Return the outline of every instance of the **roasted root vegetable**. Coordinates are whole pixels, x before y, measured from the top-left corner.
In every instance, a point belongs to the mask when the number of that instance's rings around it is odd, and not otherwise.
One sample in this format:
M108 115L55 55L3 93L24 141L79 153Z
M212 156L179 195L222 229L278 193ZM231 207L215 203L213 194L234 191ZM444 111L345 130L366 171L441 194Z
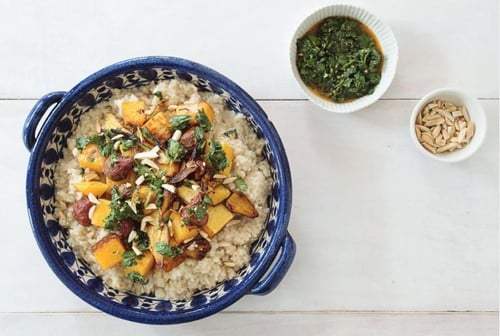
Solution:
M167 141L172 135L172 131L170 129L170 123L169 119L165 113L159 112L151 117L144 125L145 128L160 141L163 142Z
M183 222L180 214L176 211L172 211L170 215L170 219L172 224L173 236L177 244L181 244L186 240L197 236L199 232L199 228L195 227L191 227Z
M178 106L175 112L176 115L189 115L191 118L189 122L191 126L199 124L203 124L203 121L199 121L204 117L200 117L200 115L204 115L207 119L210 124L210 126L213 125L215 117L214 112L211 106L208 103L202 102L195 104L185 104Z
M221 204L214 206L208 206L207 208L208 216L208 220L206 224L201 229L208 234L210 238L216 235L219 231L223 229L228 222L234 218L234 214L229 211L223 204Z
M163 267L165 257L160 253L156 249L156 243L164 243L168 244L170 239L168 228L166 225L157 226L153 225L148 225L146 228L146 232L148 236L149 240L149 248L156 263L156 267Z
M186 244L182 247L183 255L189 258L198 260L202 260L211 249L211 245L210 242L198 235L195 239Z
M93 225L111 232L93 247L92 252L102 269L108 269L120 263L124 273L131 282L142 283L155 266L159 270L170 271L187 259L202 260L211 250L211 240L236 216L256 217L258 214L254 206L244 194L230 189L237 177L232 173L235 154L230 144L235 138L225 136L221 139L213 138L215 117L214 111L210 105L204 102L179 105L169 105L169 101L160 97L160 102L154 106L148 106L145 101L122 102L120 117L112 113L106 114L98 133L79 138L75 143L83 180L72 186L84 196L73 204L73 217L83 226Z
M107 129L121 129L123 126L116 116L112 113L107 113L105 117L105 119L102 128Z
M82 181L80 182L74 183L73 186L76 190L87 196L91 193L95 196L98 197L102 196L108 189L108 184L97 181Z
M92 252L96 259L96 260L103 270L106 270L113 267L117 265L121 262L123 253L125 252L125 248L121 240L119 235L112 233L103 238L95 244L92 248Z
M152 269L154 265L155 260L152 253L149 251L145 251L140 255L135 257L135 263L132 265L124 268L124 271L127 275L133 272L135 272L139 273L142 277L146 277Z
M121 106L122 116L125 123L136 126L141 126L146 122L147 116L145 113L146 106L145 102L141 101L129 101L127 102L123 102Z
M187 204L190 203L199 192L200 191L196 191L191 187L189 187L185 185L182 185L177 188L177 194L181 199L183 202Z
M216 205L222 202L230 196L231 192L228 188L221 184L220 184L216 186L215 186L212 191L208 192L207 195L211 200L213 205Z
M96 205L93 214L91 218L91 224L92 224L99 227L104 227L106 218L111 212L111 206L110 208L111 201L106 199L99 199L99 204Z
M170 271L182 263L186 258L184 255L180 255L172 259L170 258L165 258L163 266L163 270L166 272L168 272Z
M107 158L100 154L97 144L89 143L84 148L79 155L79 163L80 167L84 169L87 168L96 172L101 173L103 169L106 159Z
M238 191L234 191L231 195L226 201L226 205L229 210L234 213L245 216L250 218L254 218L258 216L258 212L257 211L252 203L244 193Z

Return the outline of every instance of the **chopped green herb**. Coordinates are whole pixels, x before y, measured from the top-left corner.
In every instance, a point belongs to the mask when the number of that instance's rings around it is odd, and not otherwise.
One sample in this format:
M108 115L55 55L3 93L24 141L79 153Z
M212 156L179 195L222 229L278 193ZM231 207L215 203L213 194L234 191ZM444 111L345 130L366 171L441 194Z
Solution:
M83 150L90 141L89 137L81 137L76 139L76 148L79 150Z
M167 155L174 161L182 161L187 152L186 148L178 141L177 140L169 139L168 144Z
M209 196L205 195L204 194L202 201L204 203L208 205L213 205L213 201L212 200Z
M200 152L201 151L204 149L206 142L204 136L205 138L205 135L201 127L198 126L194 128L194 135L196 140L197 148Z
M136 145L136 142L132 139L122 139L121 142L122 150L125 151L126 151L132 148Z
M182 131L186 130L189 126L189 123L191 119L191 116L187 115L177 115L170 118L171 127L170 125L169 129L172 130L178 130Z
M138 272L134 271L127 274L127 278L134 283L138 283L142 285L144 285L148 283L148 281Z
M136 242L136 246L140 251L144 251L149 249L149 239L148 234L140 230L138 232L138 237L134 239L135 244Z
M233 128L234 129L230 129L224 132L223 135L232 139L236 139L238 138L238 134L237 130Z
M139 210L136 214L124 200L122 196L117 191L116 187L111 188L111 200L110 207L111 211L109 215L105 219L105 224L104 228L109 231L119 231L120 227L119 222L124 219L131 219L140 222L142 218L142 215Z
M198 115L196 116L196 120L200 126L204 131L210 131L212 126L203 108L198 110Z
M137 264L136 259L136 255L134 251L132 250L128 250L123 253L121 265L123 266L121 267L129 267Z
M191 206L188 209L187 207L187 212L191 215L192 215L199 221L200 221L207 216L207 208L205 203L204 202L200 202L199 204Z
M161 91L156 91L152 94L157 97L161 100L163 99L163 96Z
M247 191L248 187L246 183L242 177L240 176L238 176L234 182L234 183L236 187L237 188L242 191Z
M222 148L220 141L214 140L213 139L210 143L210 147L209 151L206 155L211 164L214 169L219 171L225 169L229 164L228 159L227 161L226 155Z
M94 162L95 160L95 158L93 157L87 157L87 161L90 162Z
M338 102L342 102L358 98L372 93L381 79L381 72L382 56L376 48L375 42L362 27L360 22L346 17L329 17L322 21L314 31L310 31L297 40L297 67L304 83L315 90L321 95Z
M155 250L162 255L167 257L173 259L179 255L182 254L182 250L179 248L175 246L170 246L165 242L157 242L155 245Z

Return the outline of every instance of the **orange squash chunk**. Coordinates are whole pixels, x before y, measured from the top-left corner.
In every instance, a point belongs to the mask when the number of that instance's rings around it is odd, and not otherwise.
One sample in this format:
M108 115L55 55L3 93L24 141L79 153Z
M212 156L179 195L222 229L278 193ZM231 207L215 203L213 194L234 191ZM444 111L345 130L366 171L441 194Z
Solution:
M96 243L92 248L92 252L96 259L96 260L103 270L106 270L113 267L117 265L121 262L123 253L125 252L125 248L119 236L119 235L113 233L106 236Z

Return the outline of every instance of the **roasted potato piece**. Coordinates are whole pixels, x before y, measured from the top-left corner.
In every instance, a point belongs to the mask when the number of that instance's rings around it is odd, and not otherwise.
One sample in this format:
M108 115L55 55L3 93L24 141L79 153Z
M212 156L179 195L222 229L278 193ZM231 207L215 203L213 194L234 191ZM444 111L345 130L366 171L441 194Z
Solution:
M211 246L210 242L206 240L200 236L197 236L194 240L183 246L182 245L183 254L187 257L198 260L202 260L210 250Z
M122 116L125 123L130 125L141 126L145 123L147 116L145 113L146 106L145 102L141 101L130 101L128 102L123 102L121 106Z
M102 127L104 129L119 129L123 128L123 126L114 113L107 113Z
M234 191L231 195L226 201L226 205L229 210L234 213L245 216L250 218L254 218L258 216L258 213L251 201L247 197L244 193L238 191Z
M156 263L156 267L160 268L163 267L165 257L161 254L157 252L155 247L157 243L162 242L169 243L169 237L170 239L168 228L166 225L157 226L151 225L146 226L146 232L148 236L149 240L149 248Z
M159 164L160 169L164 171L165 172L165 176L170 177L172 177L178 173L180 169L180 162L171 161L170 163Z
M208 217L208 221L201 229L208 234L210 238L216 235L219 231L223 229L226 224L234 217L234 214L229 211L223 204L221 204L214 206L207 206Z
M125 247L124 247L119 235L112 233L103 238L95 244L92 248L92 252L96 259L96 260L103 270L106 270L115 266L121 262L123 253L125 252Z
M144 126L148 131L162 142L167 141L172 135L172 131L168 128L170 127L170 123L169 119L165 113L159 112L151 117L144 125Z
M186 258L184 255L180 255L172 259L170 258L165 258L164 260L163 269L165 272L169 272L170 271L182 263Z

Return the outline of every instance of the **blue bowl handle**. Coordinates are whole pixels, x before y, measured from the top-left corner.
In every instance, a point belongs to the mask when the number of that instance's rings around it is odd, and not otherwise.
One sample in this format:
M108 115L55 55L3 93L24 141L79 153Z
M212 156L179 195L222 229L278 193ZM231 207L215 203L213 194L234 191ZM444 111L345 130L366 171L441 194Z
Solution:
M287 233L281 244L281 253L276 261L272 267L262 279L251 289L249 293L255 295L265 295L267 294L276 288L286 274L291 265L296 253L296 246L294 240L288 232Z
M24 144L28 151L31 151L36 141L36 137L35 135L37 127L40 121L47 111L52 105L57 103L61 101L66 92L59 91L55 92L49 93L40 98L34 106L28 115L25 121L23 129L23 140Z

